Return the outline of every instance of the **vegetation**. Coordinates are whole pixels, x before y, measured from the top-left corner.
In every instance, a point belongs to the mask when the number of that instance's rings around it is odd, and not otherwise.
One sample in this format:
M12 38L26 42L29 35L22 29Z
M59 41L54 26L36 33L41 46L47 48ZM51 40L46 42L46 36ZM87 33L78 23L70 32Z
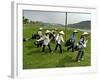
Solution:
M23 43L23 69L27 69L42 68L50 68L65 67L73 67L86 66L90 66L91 64L91 51L90 53L91 49L90 51L91 48L90 33L89 36L87 36L88 41L87 46L87 48L85 50L84 60L80 62L81 63L75 61L77 53L77 52L78 51L74 52L69 51L68 53L66 46L65 48L64 43L62 43L63 52L62 55L59 51L59 47L58 50L53 52L54 53L49 53L48 47L45 48L45 52L42 52L42 47L38 48L34 45L34 41L36 40L31 40L24 42ZM63 27L51 27L53 26L47 27L43 26L43 24L37 23L32 24L30 23L26 23L25 25L24 23L23 30L23 37L26 38L30 38L32 34L37 32L40 27L43 27L43 32L48 29L51 30L55 28L58 28L58 33L61 30L65 31L65 28ZM65 36L64 34L64 39L67 40L70 36L73 31L73 29L67 29L65 35L66 33L66 38ZM76 43L77 43L82 33L80 30L76 35ZM52 50L54 50L54 49L56 45L56 44L52 42L51 45Z
M91 21L82 21L82 22L71 24L68 25L68 27L81 29L86 30L90 30L91 28Z

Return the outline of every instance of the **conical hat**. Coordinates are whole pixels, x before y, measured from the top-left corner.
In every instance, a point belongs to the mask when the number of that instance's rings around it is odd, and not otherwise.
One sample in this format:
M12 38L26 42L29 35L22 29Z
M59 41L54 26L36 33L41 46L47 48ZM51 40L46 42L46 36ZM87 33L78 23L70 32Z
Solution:
M89 32L85 32L81 35L87 35L88 33Z
M58 32L63 35L64 35L64 32L62 31Z
M39 30L40 30L44 29L40 27Z
M45 34L46 33L50 33L50 30L46 30Z
M79 31L75 30L73 32L77 33Z

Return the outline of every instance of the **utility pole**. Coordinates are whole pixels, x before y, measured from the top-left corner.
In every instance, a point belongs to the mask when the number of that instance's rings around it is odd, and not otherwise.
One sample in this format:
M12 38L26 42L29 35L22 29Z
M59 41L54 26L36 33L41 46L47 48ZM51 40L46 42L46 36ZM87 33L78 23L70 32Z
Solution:
M65 15L66 15L65 18L66 16L65 21L65 40L66 42L66 38L67 28L67 11Z

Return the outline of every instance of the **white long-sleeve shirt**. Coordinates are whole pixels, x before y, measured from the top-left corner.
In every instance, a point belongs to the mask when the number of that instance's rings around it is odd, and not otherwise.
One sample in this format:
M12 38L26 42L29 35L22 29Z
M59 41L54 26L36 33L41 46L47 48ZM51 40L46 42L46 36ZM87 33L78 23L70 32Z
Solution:
M50 41L49 36L50 35L44 35L43 40L44 38L44 40L43 44L46 45L48 45Z
M85 37L83 38L81 38L78 45L80 49L81 48L86 48L86 45L88 41L87 41Z
M49 35L45 35L38 40L36 41L40 41L43 40L43 44L46 45L48 45L50 42Z
M57 43L60 44L62 43L60 42L64 42L63 36L58 34L56 38Z

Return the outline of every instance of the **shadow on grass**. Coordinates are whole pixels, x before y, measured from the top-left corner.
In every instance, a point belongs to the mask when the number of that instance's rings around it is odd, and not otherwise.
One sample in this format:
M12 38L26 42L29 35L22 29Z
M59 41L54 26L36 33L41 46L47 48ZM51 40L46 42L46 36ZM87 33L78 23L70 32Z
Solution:
M25 48L29 50L35 47L31 46L33 45L29 46L25 46Z
M51 54L47 48L44 53L43 51L42 53L42 48L37 48L35 49L31 49L27 54L27 55L38 54L44 55L47 54Z
M30 45L26 45L24 46L25 48L30 50L30 49L34 48L38 48L33 44L35 43L30 43Z
M60 60L56 67L66 67L66 65L64 64L74 62L76 61L71 58L73 57L66 55L68 56L66 56L62 59Z
M40 54L41 52L41 51L37 49L36 50L32 49L34 50L30 50L27 54L28 55L36 54Z

